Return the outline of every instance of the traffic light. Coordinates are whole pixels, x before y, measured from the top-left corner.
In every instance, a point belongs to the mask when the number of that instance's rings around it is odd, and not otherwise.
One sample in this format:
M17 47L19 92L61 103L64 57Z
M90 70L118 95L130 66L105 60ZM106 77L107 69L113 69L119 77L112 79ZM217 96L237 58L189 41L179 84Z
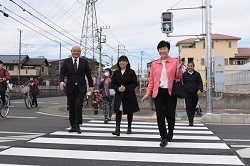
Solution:
M173 31L173 13L171 12L163 12L162 15L161 20L162 18L162 25L161 30L162 28L162 33L167 33L165 34L172 33Z

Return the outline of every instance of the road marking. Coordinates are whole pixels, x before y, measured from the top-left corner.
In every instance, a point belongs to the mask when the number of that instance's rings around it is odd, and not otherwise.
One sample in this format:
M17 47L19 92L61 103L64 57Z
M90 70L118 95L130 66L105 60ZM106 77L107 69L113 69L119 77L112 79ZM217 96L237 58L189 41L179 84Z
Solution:
M244 148L246 149L237 150L236 152L243 158L250 158L250 148Z
M137 124L152 125L157 125L157 122L133 122L133 124ZM103 121L97 120L91 120L88 122L93 123L102 123L103 125ZM187 126L189 124L187 123L186 123L182 122L184 123L176 122L175 125L183 125ZM195 125L189 128L191 128L195 126L205 126L203 124L199 123L195 124L193 124ZM121 124L127 124L127 122L121 122ZM115 121L111 121L108 123L115 123Z
M237 142L250 142L250 140L246 139L222 139L225 141L229 141L232 142L230 141Z
M0 146L0 149L6 149L10 147L11 146Z
M157 141L141 141L121 140L101 140L85 139L81 139L61 138L52 138L40 137L29 141L27 142L36 143L40 143L55 144L59 144L88 145L95 145L114 146L134 147L159 147L159 142ZM167 147L165 148L193 148L198 149L196 148L209 149L229 149L229 148L226 144L222 143L204 143L186 142L169 142Z
M45 115L53 116L62 117L69 117L67 116L59 115L46 113L42 112L35 112L37 113Z
M229 145L232 147L241 148L239 147L244 148L250 148L250 145Z
M25 134L36 135L40 136L48 133L37 133L23 132L16 132L4 131L0 131L0 133L11 134Z
M190 135L197 134L214 134L210 131L202 131L186 130L174 130L174 133L179 133L192 134ZM91 131L109 131L113 132L114 130L114 128L106 128L90 127L81 127L82 130ZM132 128L133 133L134 132L138 132L142 133L140 132L153 133L159 133L159 130L149 129L136 129ZM127 128L121 128L120 131L122 132L126 132L127 130Z
M116 136L115 136L110 133L99 133L87 132L83 132L80 134L74 133L70 133L66 131L59 131L49 134L52 135L57 135L74 136L81 136L98 137L118 137ZM221 140L216 136L196 136L182 135L178 135L174 134L172 142L173 141L176 139L187 140L212 140L216 141ZM119 136L123 138L154 138L158 139L160 138L159 134L155 135L151 134L123 134Z
M175 129L188 129L192 130L190 129L195 130L193 129L202 130L208 130L208 128L206 127L199 127L191 126L193 127L187 126L179 126L175 125ZM115 127L115 124L114 123L110 124L98 124L100 123L96 124L85 123L82 125L83 127L86 126L103 127ZM149 128L158 129L158 126L154 125L155 126L149 125L141 125L133 124L132 127L135 128ZM127 127L127 126L125 123L124 125L120 125L120 127Z
M147 162L162 163L183 163L188 164L186 163L195 164L203 164L238 165L244 165L238 158L237 156L213 155L200 155L194 154L196 155L184 154L171 154L149 153L138 153L118 152L96 151L91 151L69 150L48 149L32 148L20 148L14 147L1 152L0 151L0 155L21 156L41 157L56 158L80 159L100 160L119 161Z
M17 164L19 165L13 164L2 164L0 163L1 166L36 166L34 165L23 165Z
M7 116L7 118L11 118L20 119L36 119L38 117L29 117L15 116Z

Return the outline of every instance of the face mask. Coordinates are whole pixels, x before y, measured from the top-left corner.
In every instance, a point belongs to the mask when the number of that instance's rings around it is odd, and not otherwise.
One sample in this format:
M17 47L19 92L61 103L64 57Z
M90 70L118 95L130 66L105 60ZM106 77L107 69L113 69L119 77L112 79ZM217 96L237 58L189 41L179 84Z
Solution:
M33 80L33 78L30 78L30 80Z
M106 73L105 71L104 76L109 77L110 75L107 71Z

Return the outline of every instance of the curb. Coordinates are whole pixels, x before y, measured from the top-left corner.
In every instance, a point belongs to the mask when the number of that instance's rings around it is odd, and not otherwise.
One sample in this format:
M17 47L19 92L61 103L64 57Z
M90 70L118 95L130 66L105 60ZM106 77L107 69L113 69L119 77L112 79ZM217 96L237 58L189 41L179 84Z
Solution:
M250 114L236 114L224 113L218 114L208 113L204 115L203 115L201 119L201 122L204 123L215 123L232 124L250 124Z

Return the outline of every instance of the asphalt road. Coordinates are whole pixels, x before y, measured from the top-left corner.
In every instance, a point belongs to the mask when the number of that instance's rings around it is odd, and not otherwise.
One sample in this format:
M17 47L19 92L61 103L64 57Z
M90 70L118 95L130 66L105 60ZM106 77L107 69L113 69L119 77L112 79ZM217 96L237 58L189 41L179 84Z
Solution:
M84 121L82 128L82 134L72 133L67 132L69 124L66 110L59 111L54 108L65 105L66 97L55 97L51 98L39 98L39 108L27 109L22 100L13 100L9 116L4 119L0 119L0 165L8 164L13 165L36 165L49 166L51 165L66 166L70 165L75 166L81 165L96 166L100 165L103 166L127 166L128 164L132 166L150 166L173 165L175 166L186 165L250 165L250 126L233 124L229 125L213 124L202 124L197 121L193 127L189 127L187 121L182 118L176 122L176 126L173 140L164 148L159 147L160 140L156 123L153 112L142 113L136 117L132 126L133 135L126 134L126 117L122 121L122 132L120 137L113 136L111 133L115 127L115 122L112 121L108 124L103 124L102 116L100 111L98 116L94 116L90 110L85 110Z

